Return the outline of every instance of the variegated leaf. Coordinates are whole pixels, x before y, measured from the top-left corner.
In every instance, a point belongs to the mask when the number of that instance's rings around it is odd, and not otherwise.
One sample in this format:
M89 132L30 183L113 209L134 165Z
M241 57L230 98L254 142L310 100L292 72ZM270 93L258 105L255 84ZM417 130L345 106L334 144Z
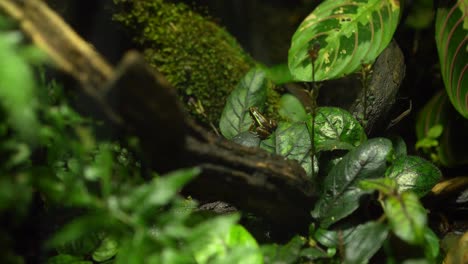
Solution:
M317 7L301 24L292 39L292 43L289 53L288 63L291 74L296 80L305 81L334 79L353 72L359 69L362 63L371 63L383 50L391 40L399 21L400 9L400 4L398 0L326 0ZM309 55L311 48L320 46L315 64L315 75L312 79L312 65Z
M468 118L468 0L459 0L450 8L439 8L437 12L436 21L436 41L441 69L442 75L447 93L451 102L457 111L462 114L465 118Z

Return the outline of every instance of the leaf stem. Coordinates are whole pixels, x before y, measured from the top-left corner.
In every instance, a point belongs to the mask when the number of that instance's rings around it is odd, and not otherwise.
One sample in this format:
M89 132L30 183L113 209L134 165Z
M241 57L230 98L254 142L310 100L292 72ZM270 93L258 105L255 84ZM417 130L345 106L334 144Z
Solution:
M363 104L363 122L367 122L368 114L367 116L368 98L368 80L371 72L371 68L372 64L362 62L361 65L361 84L364 91L362 100Z
M320 48L320 44L316 41L312 46L308 52L309 57L311 61L312 69L312 82L307 85L308 90L307 92L309 96L311 103L311 109L307 107L307 111L312 114L312 120L310 137L311 143L311 154L312 178L315 178L315 155L316 151L315 146L315 124L317 104L317 100L319 92L320 86L315 80L315 62L318 57L318 55Z

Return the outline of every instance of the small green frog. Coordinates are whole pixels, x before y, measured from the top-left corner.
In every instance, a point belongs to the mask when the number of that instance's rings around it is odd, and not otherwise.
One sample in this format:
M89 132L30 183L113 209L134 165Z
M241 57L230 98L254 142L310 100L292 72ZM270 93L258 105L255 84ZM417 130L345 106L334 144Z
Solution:
M252 118L254 122L251 126L249 130L257 135L261 140L268 138L271 134L276 128L277 127L277 123L275 120L269 119L262 115L257 107L250 107L249 109L249 113Z

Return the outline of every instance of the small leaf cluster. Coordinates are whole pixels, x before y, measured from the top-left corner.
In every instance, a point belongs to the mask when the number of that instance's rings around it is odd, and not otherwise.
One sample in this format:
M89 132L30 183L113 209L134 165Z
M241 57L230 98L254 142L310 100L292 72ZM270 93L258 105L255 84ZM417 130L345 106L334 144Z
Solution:
M266 107L266 92L273 83L268 79L268 74L263 68L255 68L248 72L229 96L220 120L220 132L227 138L244 145L260 147L271 153L275 153L299 162L310 176L312 176L312 168L318 172L317 158L314 158L314 163L312 167L312 146L311 142L312 118L298 99L290 94L285 94L280 98L278 114L281 120L276 130L267 139L261 140L248 130L254 122L249 114L250 107L257 107L261 110ZM366 137L364 130L357 120L349 113L342 109L334 107L319 107L315 118L314 137L314 142L317 152L313 155L318 155L321 151L338 150L349 150L365 141Z
M4 225L0 231L1 248L0 253L3 263L134 263L239 263L240 259L253 263L262 263L262 256L258 244L242 226L238 225L239 215L234 214L217 217L208 217L196 210L198 204L191 199L179 197L178 191L199 173L198 168L186 168L163 175L152 174L148 182L141 164L130 149L138 147L132 139L113 142L96 138L96 130L101 124L74 111L66 100L64 91L57 82L48 80L43 72L31 63L44 63L44 56L31 56L38 52L34 47L21 45L21 32L4 28L3 23L0 32L0 114L0 214ZM37 242L38 247L28 248L33 255L25 255L16 250L37 234L31 233L25 234L26 239L14 236L23 229L27 232L41 232L42 240Z
M428 193L441 178L441 172L431 163L419 157L407 155L405 143L400 139L375 138L367 139L365 132L357 120L345 110L334 107L319 107L314 120L297 98L287 93L280 100L279 115L281 119L276 129L268 138L261 140L254 132L249 130L254 121L249 114L250 107L254 106L263 109L265 102L265 89L269 83L264 70L256 68L250 71L239 84L229 97L220 122L221 133L227 138L251 147L258 147L292 160L296 160L304 169L308 175L319 175L310 179L318 186L320 195L311 213L318 226L311 228L309 239L297 237L284 246L264 246L265 258L282 259L285 253L287 260L300 259L335 258L350 263L366 263L381 248L390 236L394 235L409 244L419 246L423 249L421 259L435 260L438 255L437 238L427 225L427 214L419 199ZM362 205L363 199L372 200L371 193L376 190L380 192L379 200L382 205L383 217L387 221L361 218L356 222L351 216L359 210L366 210ZM323 231L335 236L335 243L324 242ZM351 221L345 229L341 227L347 220ZM315 145L315 153L311 141L312 137Z

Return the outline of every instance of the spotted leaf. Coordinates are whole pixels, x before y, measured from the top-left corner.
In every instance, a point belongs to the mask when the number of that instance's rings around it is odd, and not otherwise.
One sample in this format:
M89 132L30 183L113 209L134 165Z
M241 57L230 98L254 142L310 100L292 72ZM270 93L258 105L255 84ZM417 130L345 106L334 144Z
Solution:
M399 21L400 9L400 4L398 0L326 0L321 3L301 24L293 36L288 61L290 72L294 79L302 81L323 80L338 78L358 70L362 63L371 63L384 49L390 43ZM312 79L312 66L311 57L315 59L315 75Z

